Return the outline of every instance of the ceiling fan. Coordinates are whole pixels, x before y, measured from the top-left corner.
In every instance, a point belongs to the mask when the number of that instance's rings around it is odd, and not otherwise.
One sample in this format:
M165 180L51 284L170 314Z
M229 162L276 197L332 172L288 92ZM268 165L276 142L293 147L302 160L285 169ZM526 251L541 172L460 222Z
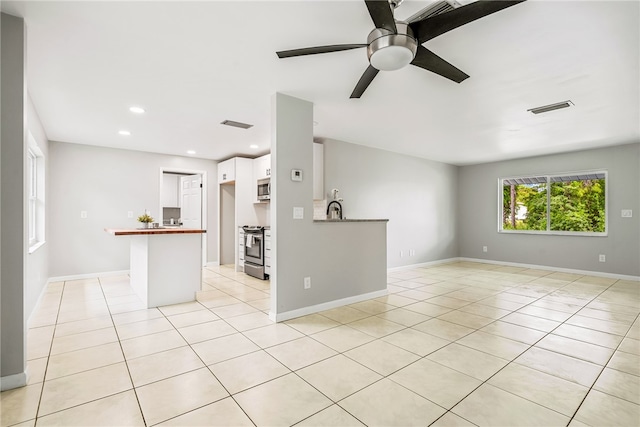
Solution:
M470 76L465 73L421 45L440 35L478 19L515 5L526 0L480 0L446 12L408 22L395 20L393 11L404 0L364 0L375 27L369 34L366 44L347 44L320 46L282 51L276 52L279 58L284 58L340 51L366 47L370 64L354 88L350 98L360 98L380 70L389 71L400 69L409 64L417 66L459 83Z

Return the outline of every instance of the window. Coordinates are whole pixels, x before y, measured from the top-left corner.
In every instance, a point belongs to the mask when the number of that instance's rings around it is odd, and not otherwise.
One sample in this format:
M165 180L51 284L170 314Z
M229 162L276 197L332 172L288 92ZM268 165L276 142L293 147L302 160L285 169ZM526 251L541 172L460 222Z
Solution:
M499 231L508 232L562 234L607 235L606 194L607 171L587 172L505 178L499 179L501 204L500 208L500 222Z
M37 243L37 181L37 158L34 152L30 148L28 151L28 189L29 187L28 196L28 226L29 246L32 246Z
M27 153L27 185L28 233L29 253L33 252L45 243L45 194L44 187L45 183L44 162L44 157L42 152L38 147L33 137L29 132L29 147Z

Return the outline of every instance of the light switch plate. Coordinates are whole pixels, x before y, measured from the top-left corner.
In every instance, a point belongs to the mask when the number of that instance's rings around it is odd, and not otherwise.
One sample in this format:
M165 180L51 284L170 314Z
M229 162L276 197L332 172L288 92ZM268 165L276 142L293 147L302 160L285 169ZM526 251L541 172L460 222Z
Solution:
M632 210L630 209L625 209L621 210L621 217L626 218L631 218L632 216Z
M88 216L87 211L81 211L80 214L80 218L82 219L86 219Z
M303 219L304 217L304 208L302 207L294 207L293 210L293 219Z
M303 170L296 169L292 169L291 172L291 180L293 181L300 182L303 180L302 171Z

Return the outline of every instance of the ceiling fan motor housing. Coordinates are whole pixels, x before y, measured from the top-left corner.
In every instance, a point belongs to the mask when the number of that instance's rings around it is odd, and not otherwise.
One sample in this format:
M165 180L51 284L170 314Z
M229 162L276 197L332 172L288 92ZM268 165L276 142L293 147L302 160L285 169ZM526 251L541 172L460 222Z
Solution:
M414 59L417 49L417 42L414 37L413 32L407 23L400 21L396 21L397 34L383 28L377 28L370 32L367 39L367 54L371 65L378 70L389 71L400 69L409 64Z

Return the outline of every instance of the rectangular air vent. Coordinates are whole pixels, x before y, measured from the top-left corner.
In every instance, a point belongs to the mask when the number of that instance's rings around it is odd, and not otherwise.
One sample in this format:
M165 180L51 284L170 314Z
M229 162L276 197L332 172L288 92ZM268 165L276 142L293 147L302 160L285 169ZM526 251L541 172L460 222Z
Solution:
M538 114L569 107L574 106L573 102L568 100L569 101L565 101L548 105L543 106L530 109L526 110L531 112L534 114Z
M220 123L223 125L225 125L244 129L248 129L252 127L253 125L235 121L229 120L225 120Z
M440 14L450 11L456 8L460 7L460 5L457 1L453 0L447 0L445 1L436 1L435 3L431 4L408 18L406 21L411 23L418 21Z

